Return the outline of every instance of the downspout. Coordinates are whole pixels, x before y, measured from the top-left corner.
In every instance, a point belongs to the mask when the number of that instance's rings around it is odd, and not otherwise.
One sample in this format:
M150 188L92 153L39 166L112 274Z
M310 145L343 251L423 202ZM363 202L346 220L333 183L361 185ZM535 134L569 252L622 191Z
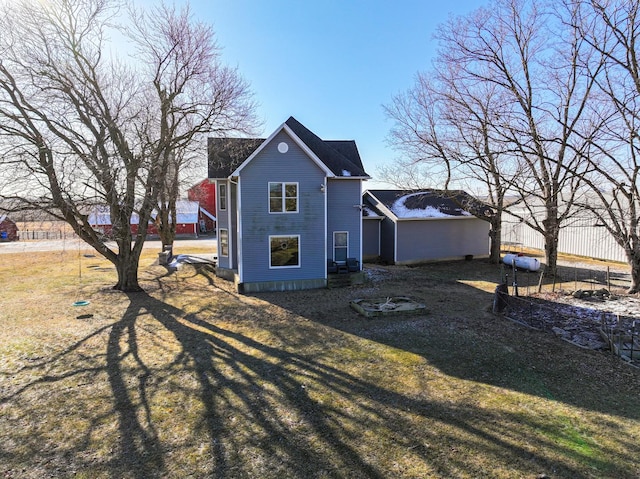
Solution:
M359 209L359 229L360 227L359 236L359 257L358 259L361 269L365 269L363 267L363 217L363 193L362 188L363 180L359 180L359 202L361 206Z
M327 199L328 195L327 193L328 187L328 183L327 178L325 175L324 182L321 187L321 193L324 198L324 247L325 255L323 268L324 272L324 279L328 280L327 260L328 250L328 210Z
M237 223L236 240L235 242L229 241L229 251L230 269L234 269L232 245L237 244L237 256L236 254L238 270L239 283L243 282L242 240L241 242L242 234L241 235L242 227L241 221L242 217L240 213L241 209L240 179L239 176L237 182L233 181L232 177L229 177L229 190L227 193L227 205L229 230L231 231L232 222L231 221L231 184L236 185L236 211Z
M398 221L396 220L391 220L393 221L394 229L393 242L394 240L394 250L393 254L394 258L393 264L397 264L397 258L398 238Z
M218 213L219 215L218 208L219 204L218 203L218 194L219 190L218 185L218 180L214 180L215 195L216 201L215 207L214 211L216 215L215 228L216 243L217 247L218 265L220 264L220 242L219 221L217 221Z

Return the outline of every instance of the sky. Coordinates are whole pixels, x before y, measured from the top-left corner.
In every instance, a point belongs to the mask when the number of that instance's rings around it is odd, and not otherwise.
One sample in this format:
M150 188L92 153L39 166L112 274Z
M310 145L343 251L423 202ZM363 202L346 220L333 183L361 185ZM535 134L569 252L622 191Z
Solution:
M438 25L446 21L450 15L465 15L486 4L486 0L455 0L447 2L428 0L313 0L191 0L193 18L212 24L226 64L235 67L250 84L259 105L258 116L264 121L262 136L267 137L291 115L324 140L355 140L366 171L373 178L364 185L368 189L389 187L377 180L379 165L392 163L399 155L386 142L393 123L385 116L383 105L390 104L393 96L411 87L418 71L428 71L437 51L437 42L433 37Z

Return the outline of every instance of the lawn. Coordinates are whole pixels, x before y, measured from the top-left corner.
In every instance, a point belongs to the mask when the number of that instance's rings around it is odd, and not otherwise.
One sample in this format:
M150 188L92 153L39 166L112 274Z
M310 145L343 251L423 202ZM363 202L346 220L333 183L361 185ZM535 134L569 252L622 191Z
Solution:
M640 478L640 371L608 354L580 349L547 333L527 329L488 311L499 269L480 260L415 267L380 267L368 270L369 282L349 288L238 296L227 281L216 278L210 268L188 266L171 274L157 264L155 251L144 252L140 270L145 293L128 294L112 291L116 271L105 261L81 250L49 253L3 254L0 261L0 478L76 477L83 478L543 478ZM428 305L426 314L365 319L349 307L350 299L394 296L408 295ZM90 301L86 307L73 306L79 300Z

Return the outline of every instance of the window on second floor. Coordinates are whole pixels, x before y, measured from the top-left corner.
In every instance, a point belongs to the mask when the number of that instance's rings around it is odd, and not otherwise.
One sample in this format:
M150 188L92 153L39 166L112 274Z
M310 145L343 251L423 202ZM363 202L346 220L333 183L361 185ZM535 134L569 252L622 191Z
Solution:
M269 182L269 213L293 213L298 212L298 183Z
M227 208L227 185L225 184L219 184L218 191L218 201L219 209L222 210L226 210Z

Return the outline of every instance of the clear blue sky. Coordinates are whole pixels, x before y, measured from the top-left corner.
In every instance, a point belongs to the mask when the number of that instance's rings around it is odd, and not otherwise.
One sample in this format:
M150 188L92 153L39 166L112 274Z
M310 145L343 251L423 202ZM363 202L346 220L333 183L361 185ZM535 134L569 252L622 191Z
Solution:
M464 15L488 3L484 0L455 0L449 1L409 0L384 1L380 0L191 0L194 17L213 25L219 43L223 48L223 62L238 68L243 77L250 83L260 106L258 114L264 121L264 136L269 135L291 115L323 139L352 139L356 141L366 170L375 180L377 166L391 161L398 155L385 143L392 123L385 118L382 105L390 102L393 95L410 87L417 72L429 69L437 48L433 35L437 27L451 15ZM366 188L385 187L373 181L365 183Z

